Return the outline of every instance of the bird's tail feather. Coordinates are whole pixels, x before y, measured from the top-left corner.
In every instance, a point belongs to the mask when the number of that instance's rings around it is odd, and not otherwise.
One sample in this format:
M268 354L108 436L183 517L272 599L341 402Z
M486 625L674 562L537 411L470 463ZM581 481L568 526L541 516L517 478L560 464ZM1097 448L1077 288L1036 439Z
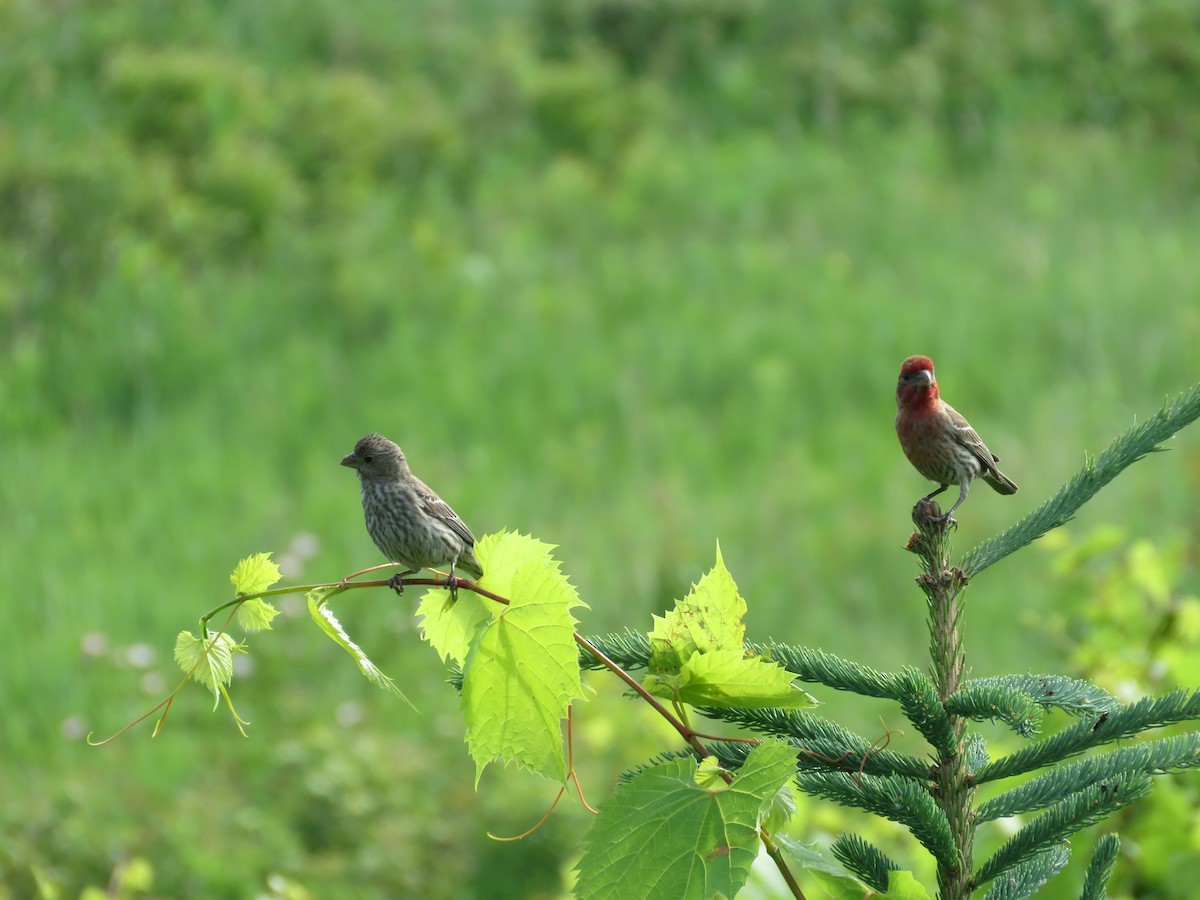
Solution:
M998 470L985 471L981 475L982 479L991 486L994 490L1003 495L1008 495L1015 494L1018 490L1018 485Z
M470 573L473 578L477 580L483 576L483 568L472 551L468 549L457 560L456 567L461 570Z

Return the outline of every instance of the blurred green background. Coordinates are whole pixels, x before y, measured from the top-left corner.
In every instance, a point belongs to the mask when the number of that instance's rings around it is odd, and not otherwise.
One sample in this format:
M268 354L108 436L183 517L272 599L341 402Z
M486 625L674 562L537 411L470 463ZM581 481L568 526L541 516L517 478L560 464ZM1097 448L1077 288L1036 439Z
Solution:
M157 740L147 723L101 750L87 747L147 710L174 685L173 636L229 596L228 572L242 555L271 549L293 583L331 580L380 560L363 529L355 478L336 464L365 431L385 432L480 534L511 527L553 543L585 602L584 632L643 627L712 564L716 540L750 605L750 636L810 644L882 668L926 662L924 607L904 545L912 503L929 488L901 456L892 428L895 376L905 355L933 355L945 396L968 415L1022 489L1011 499L978 488L960 513L960 552L1028 513L1118 433L1200 378L1200 23L1194 5L1176 0L978 3L751 0L445 0L0 2L0 407L3 606L0 897L75 897L91 887L121 897L559 897L588 817L572 806L523 843L489 842L534 824L554 789L513 772L489 771L476 795L453 692L413 625L413 598L361 592L338 600L339 618L422 711L375 690L294 602L244 661L234 695L251 728L244 739L195 686L182 694ZM1061 562L1062 544L1014 556L971 585L967 632L973 673L1064 671L1131 693L1160 688L1164 670L1146 655L1153 618L1134 614L1112 647L1139 651L1142 665L1117 674L1079 655L1091 593ZM1194 594L1200 437L1187 433L1103 492L1065 533L1080 542L1102 525L1122 528L1110 552L1139 540L1176 547L1168 595ZM1174 836L1169 847L1127 839L1116 896L1189 896L1178 861L1197 858L1193 791L1184 777L1165 801L1127 812L1123 831ZM578 767L593 802L604 799L616 773L671 743L671 734L594 676L600 696L577 715ZM829 714L875 737L900 724L896 710L819 693ZM848 826L825 804L805 804L797 834L808 842ZM1078 858L1055 894L1072 897L1083 867ZM921 873L924 853L898 840L900 858Z

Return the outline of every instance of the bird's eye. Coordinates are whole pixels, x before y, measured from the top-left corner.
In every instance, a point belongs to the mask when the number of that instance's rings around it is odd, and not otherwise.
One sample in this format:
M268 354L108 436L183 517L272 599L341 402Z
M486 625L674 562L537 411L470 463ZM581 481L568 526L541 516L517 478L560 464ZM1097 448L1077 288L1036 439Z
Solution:
M373 460L373 456L369 455L367 455L363 457L364 462L368 463L369 465Z

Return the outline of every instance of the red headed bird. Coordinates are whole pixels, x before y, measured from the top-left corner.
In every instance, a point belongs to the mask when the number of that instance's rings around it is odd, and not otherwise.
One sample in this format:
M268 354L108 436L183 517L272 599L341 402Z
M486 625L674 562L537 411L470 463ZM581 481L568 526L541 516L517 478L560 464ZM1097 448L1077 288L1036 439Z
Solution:
M959 484L960 495L948 512L936 518L941 521L947 521L967 497L970 481L979 476L1000 494L1009 495L1017 492L1018 486L996 468L999 457L992 454L965 418L940 398L932 360L924 356L912 356L905 360L901 368L896 395L898 411L895 421L896 432L905 455L920 474L940 485L937 489L922 499L922 504L945 490L951 484Z

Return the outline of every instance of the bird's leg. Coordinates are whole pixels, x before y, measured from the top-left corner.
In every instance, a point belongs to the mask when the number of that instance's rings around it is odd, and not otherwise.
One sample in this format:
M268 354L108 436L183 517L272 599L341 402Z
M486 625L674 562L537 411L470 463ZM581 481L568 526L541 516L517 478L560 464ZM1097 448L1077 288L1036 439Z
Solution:
M398 573L389 578L387 584L399 595L403 594L404 588L403 579L407 576L417 573L419 569L409 569L403 572Z
M961 505L968 495L970 478L964 478L960 483L960 494L953 506L946 513L936 518L940 521L956 524L952 516L953 512Z
M455 575L455 567L459 558L457 555L452 559L449 574L446 578L446 584L450 594L450 599L451 603L455 603L457 599L457 589L459 580Z
M942 484L938 489L923 497L920 503L927 503L934 497L945 491L949 485L947 484Z

